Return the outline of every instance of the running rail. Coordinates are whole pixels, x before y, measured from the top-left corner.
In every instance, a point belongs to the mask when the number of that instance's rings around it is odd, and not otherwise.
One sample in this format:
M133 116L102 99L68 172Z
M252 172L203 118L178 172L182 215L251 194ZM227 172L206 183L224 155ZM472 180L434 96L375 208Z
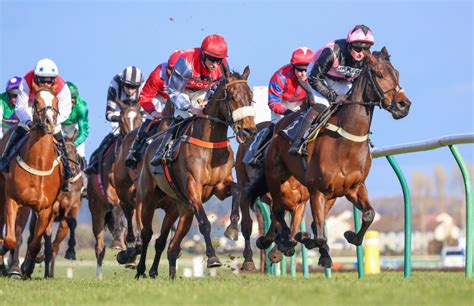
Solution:
M403 154L437 149L443 147L448 146L456 161L461 171L464 182L466 201L466 243L465 266L465 274L466 278L472 278L472 245L473 247L472 206L471 183L468 171L461 156L455 144L470 144L474 143L474 133L462 134L446 136L436 139L413 143L404 144L379 148L372 150L372 158L386 157L391 166L394 170L400 182L403 191L405 206L405 243L404 266L404 277L409 278L411 274L411 239L412 233L411 204L409 188L402 171L398 165L393 155ZM358 246L358 270L360 279L364 277L362 254ZM357 222L360 222L360 212L354 208L354 216L357 230Z

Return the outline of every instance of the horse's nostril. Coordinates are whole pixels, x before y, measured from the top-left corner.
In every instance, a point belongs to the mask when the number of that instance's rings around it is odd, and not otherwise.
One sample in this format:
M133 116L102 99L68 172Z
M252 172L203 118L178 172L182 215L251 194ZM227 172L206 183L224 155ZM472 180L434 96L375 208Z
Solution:
M397 104L400 109L402 109L406 107L407 107L408 103L406 103L406 102L402 100L403 101L398 101Z

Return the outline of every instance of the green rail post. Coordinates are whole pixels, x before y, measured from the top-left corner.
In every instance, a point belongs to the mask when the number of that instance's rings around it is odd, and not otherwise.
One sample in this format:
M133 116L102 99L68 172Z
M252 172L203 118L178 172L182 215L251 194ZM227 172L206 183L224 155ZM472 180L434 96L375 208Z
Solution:
M259 197L257 200L257 206L261 212L264 223L264 226L265 234L269 229L271 221L270 214L268 208L262 202ZM271 246L265 250L265 258L266 270L268 274L273 274L272 264L270 260L268 255L271 250Z
M473 246L472 233L473 230L472 225L472 204L471 187L470 176L468 171L464 163L461 155L459 151L455 145L450 145L449 147L461 171L463 177L465 190L466 202L466 241L465 264L465 274L466 278L472 278L472 244Z
M280 265L280 275L282 276L286 276L287 274L287 258L283 253L282 255L282 259Z
M307 248L303 245L305 244L301 244L302 265L303 273L303 277L308 279L309 275L308 257L307 252L308 254ZM300 230L301 232L305 232L306 230L305 218L303 216L300 226Z
M327 278L331 278L332 274L332 272L331 268L324 268L325 276ZM328 234L327 227L325 224L324 230L326 239L328 239Z
M411 251L412 247L411 243L412 231L412 226L411 203L410 194L407 182L401 170L393 156L388 155L386 157L397 176L400 182L403 191L405 207L405 242L404 265L404 276L407 280L411 275Z
M356 247L357 253L358 274L359 279L363 279L365 275L364 270L364 264L363 251L362 246L358 246ZM360 231L361 227L361 214L359 210L354 206L353 209L354 220L355 228L355 232L357 233Z

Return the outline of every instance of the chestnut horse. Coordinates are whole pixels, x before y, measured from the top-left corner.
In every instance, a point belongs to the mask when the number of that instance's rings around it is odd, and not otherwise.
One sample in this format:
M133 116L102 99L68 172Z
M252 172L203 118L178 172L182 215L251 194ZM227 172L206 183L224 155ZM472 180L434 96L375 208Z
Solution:
M93 233L96 240L95 250L97 262L96 276L102 278L102 264L105 253L105 247L104 240L106 220L109 226L109 230L113 231L114 239L122 235L121 228L119 231L118 217L112 222L114 210L120 210L121 215L120 200L115 189L114 172L114 165L116 153L120 145L123 137L132 130L140 125L142 120L142 116L139 104L132 105L128 105L120 101L116 101L120 108L120 122L119 120L120 135L116 136L116 140L105 151L104 156L99 166L99 173L90 175L88 181L87 190L88 194L89 208L91 213Z
M33 124L25 143L20 150L17 158L11 161L8 173L1 176L0 183L0 190L5 190L5 210L6 235L1 253L12 250L16 247L16 240L15 225L19 207L30 207L38 217L33 238L29 241L25 260L22 266L22 278L30 278L34 270L35 260L41 246L41 239L47 228L53 220L52 208L60 191L63 178L61 173L62 167L56 148L53 135L55 130L58 111L58 99L55 94L55 88L49 89L39 87L33 82L32 89L36 94L33 106ZM45 250L45 257L46 264L45 277L49 276L49 266L52 256L52 250Z
M52 247L52 258L50 262L49 273L48 277L54 277L54 264L61 243L67 235L70 229L70 237L68 243L68 248L65 255L66 259L76 260L75 245L75 231L77 224L77 217L81 204L81 190L83 186L83 179L80 164L80 159L77 154L74 144L75 136L71 138L65 137L66 148L68 152L70 167L75 175L70 181L69 186L70 191L66 192L61 192L53 206L54 221L59 223L55 239L51 245L52 223L48 227L44 234L45 246L45 250ZM16 232L17 244L15 249L11 256L12 259L8 274L13 277L20 275L19 258L19 252L22 241L22 235L27 222L30 210L29 208L23 207L18 212L16 224ZM30 223L29 242L34 236L34 230L36 222L36 217L33 213ZM41 262L45 257L36 258L36 263Z
M143 163L143 158L139 160L136 169L132 169L126 166L125 163L129 150L138 132L138 127L125 135L123 139L116 158L113 169L114 176L115 188L127 221L127 232L126 239L127 249L117 254L117 260L120 264L133 263L136 257L140 252L141 244L140 234L141 228L141 219L136 210L141 208L135 205L142 206L136 200L136 187L135 183L138 179ZM173 110L172 103L166 103L163 113L164 118L158 123L152 121L147 129L151 129L154 124L158 125L156 131L158 133L168 128L170 120Z
M354 83L347 101L341 105L332 105L339 109L329 120L330 125L324 125L317 138L308 144L308 156L304 158L288 154L290 140L278 133L300 115L296 114L285 117L276 125L274 138L265 157L266 181L273 199L273 212L281 212L283 203L280 183L294 175L309 191L313 221L311 226L316 238L312 239L310 233L298 233L295 238L309 249L317 247L328 250L324 229L326 216L338 197L344 196L362 212L362 225L358 234L351 231L345 233L346 240L355 245L361 245L364 235L373 220L375 213L369 202L365 181L370 169L371 161L368 139L374 106L378 106L390 112L394 119L400 119L408 114L411 103L399 84L399 72L390 64L388 50L384 47L380 52L364 52L367 61L361 74ZM290 232L281 213L276 215L282 231L282 236L291 247L295 242L292 236L284 234ZM321 254L320 263L326 267L331 266L331 260L328 252Z
M240 206L242 214L241 232L245 240L244 253L244 261L242 265L242 270L251 272L256 270L253 258L253 254L250 241L250 237L252 232L252 220L250 214L250 207L254 207L255 202L258 197L262 197L266 203L271 203L271 198L268 192L265 180L255 185L252 190L246 190L247 186L252 185L252 179L256 177L264 177L264 163L254 166L243 163L244 156L252 143L250 141L245 143L240 144L237 153L235 166L238 185L242 195L248 193L252 197L240 196ZM285 210L289 211L292 217L291 229L293 238L295 236L304 216L304 210L309 197L307 189L292 176L289 179L281 183L281 190L283 197L283 202L285 206ZM274 220L272 213L272 222L269 230L265 236L260 237L257 241L257 246L261 249L267 249L276 238L276 228L277 224ZM282 256L280 251L284 252L286 256L293 256L294 249L283 248L284 245L280 246L277 240L277 244L269 254L270 260L275 263L281 261ZM259 131L269 126L271 122L262 122L257 125L257 130Z
M232 224L231 232L237 231L239 191L232 177L232 170L234 163L234 155L227 138L227 130L229 126L233 129L239 143L245 142L252 137L256 129L253 117L255 113L251 105L253 94L247 83L250 70L247 66L242 74L226 72L225 78L220 81L214 94L204 109L207 118L191 118L191 127L185 134L180 153L172 163L167 164L168 170L174 173L173 188L168 182L164 174L154 174L150 161L162 138L158 138L151 143L144 156L145 163L141 172L138 185L138 195L143 205L141 214L143 225L142 233L143 247L139 265L137 267L137 277L144 275L147 248L152 234L151 224L155 208L170 205L177 205L179 213L179 222L174 236L168 247L169 275L173 279L176 274L176 261L180 253L180 245L183 238L189 230L190 226L195 215L206 245L207 264L208 268L221 266L221 262L216 255L210 236L211 225L206 215L203 204L213 195L222 200L232 195ZM173 223L177 215L170 215L169 213L165 216L164 223ZM238 233L232 233L227 235L236 237Z

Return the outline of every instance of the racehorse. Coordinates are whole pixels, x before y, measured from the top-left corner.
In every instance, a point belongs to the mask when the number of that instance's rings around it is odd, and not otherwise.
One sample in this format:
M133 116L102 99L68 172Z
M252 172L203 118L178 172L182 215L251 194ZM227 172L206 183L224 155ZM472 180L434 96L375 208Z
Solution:
M255 271L256 269L253 260L253 253L251 247L250 238L252 231L252 220L250 214L250 207L253 207L257 198L260 197L267 199L262 202L267 202L271 206L272 201L268 192L268 187L257 185L252 191L246 190L252 197L241 196L239 205L242 213L242 221L241 226L242 234L245 240L244 254L244 260L242 267L242 271ZM285 210L290 212L292 219L292 236L295 236L304 215L305 206L309 198L309 194L306 188L299 183L292 175L288 180L281 182L281 190L283 198L283 202ZM263 164L255 166L248 165L243 162L244 155L249 149L251 142L247 142L239 145L235 164L237 180L241 193L245 194L246 189L251 183L252 178L263 174L264 168ZM266 235L258 238L257 245L260 249L267 249L277 237L277 231L276 227L278 223L274 221L275 212L272 212L272 222L269 230ZM282 256L280 251L284 252L286 256L291 256L294 249L281 249L277 239L277 244L269 254L270 260L274 263L281 261ZM262 122L257 125L257 130L261 130L269 126L271 122ZM261 183L265 185L266 181Z
M135 262L136 255L140 253L141 243L140 235L141 227L141 220L140 215L136 213L137 209L136 205L141 205L141 203L136 201L136 187L135 183L138 179L143 164L142 159L139 159L136 169L128 168L125 163L129 150L138 132L138 127L125 135L120 146L113 168L115 188L127 221L127 232L126 239L127 249L117 254L117 261L121 264ZM148 129L154 130L153 125L157 125L156 133L158 133L168 128L170 120L173 110L172 103L166 103L163 113L164 118L159 121L161 124L152 121L149 125Z
M65 258L74 260L76 259L75 250L75 231L77 224L77 217L81 204L81 192L83 185L83 179L80 164L80 159L77 154L74 144L75 136L71 138L65 137L66 148L68 152L70 167L75 175L70 181L70 187L68 192L61 192L53 206L54 220L59 223L55 239L51 244L45 245L45 249L52 248L52 258L50 262L48 277L54 277L54 263L59 250L60 245L70 230L71 230L66 253ZM8 274L15 277L20 275L19 258L19 252L22 241L22 236L31 209L23 207L19 210L16 222L16 231L17 245L12 255L11 265L9 269ZM36 222L36 217L33 213L30 223L30 231L29 242L34 236L34 230ZM46 230L44 236L46 242L51 243L52 227L52 222ZM38 263L43 261L45 257L38 257L34 260Z
M119 218L113 218L114 211L120 210L121 215L120 201L115 188L113 165L117 151L120 146L123 136L141 124L142 116L139 104L128 105L120 101L116 101L120 109L120 119L119 123L120 133L104 152L104 156L100 159L98 174L93 174L89 176L87 188L90 213L91 211L93 232L96 240L95 250L97 262L96 276L102 278L102 264L105 253L105 249L104 238L106 221L115 239L122 236L125 229L120 229Z
M242 75L235 72L226 72L225 77L218 83L216 91L205 107L204 112L206 118L192 118L184 128L184 133L181 137L181 151L172 163L164 162L164 172L172 176L161 173L154 174L150 161L162 138L158 138L151 143L144 156L145 163L141 172L138 184L138 195L143 205L141 214L143 223L142 236L143 247L139 265L137 267L137 277L144 275L146 250L152 234L151 224L154 209L160 206L177 205L179 213L179 220L175 234L168 247L169 274L170 278L174 278L176 274L176 261L180 253L180 244L183 238L189 230L194 214L197 219L200 232L204 237L206 246L207 264L208 268L222 266L216 254L211 242L210 234L211 226L202 204L213 195L222 200L232 195L232 208L233 229L237 230L239 193L238 189L232 178L232 170L234 163L233 152L227 138L227 129L229 125L233 130L239 143L245 142L252 137L256 130L253 118L256 113L251 105L253 94L247 83L250 70L247 66ZM163 223L172 223L174 216L167 214Z
M311 226L315 236L314 240L309 233L298 233L294 239L289 235L290 231L281 214L276 216L282 229L282 237L290 247L296 243L295 239L303 244L309 249L317 247L328 250L324 229L326 217L338 197L344 196L362 212L362 226L358 233L348 231L344 234L348 242L355 245L361 245L364 235L374 218L375 213L369 202L365 180L370 170L371 162L368 138L374 107L378 106L390 112L395 120L407 116L411 103L399 84L399 73L390 62L386 47L371 54L368 50L364 52L367 59L361 74L354 83L347 101L341 105L333 105L337 110L320 131L318 137L307 145L308 156L304 158L288 154L290 141L279 132L297 118L300 114L293 114L284 118L276 125L274 138L265 157L266 181L273 199L273 211L282 211L282 194L279 183L291 176L296 177L309 191L313 221ZM332 265L328 252L321 253L320 264L326 267Z
M22 267L22 278L30 278L34 270L35 260L41 246L41 239L47 227L53 220L52 207L59 193L63 178L61 174L62 166L55 145L53 134L55 129L58 112L58 99L55 94L55 88L47 89L33 83L32 90L36 93L33 108L33 122L28 136L17 157L10 162L9 172L3 175L0 181L0 190L5 190L5 210L6 235L1 253L12 250L16 247L15 224L19 207L30 207L38 217L33 238L29 243L25 260ZM52 257L52 250L48 248L45 252L46 270L45 268L45 278L50 274L48 268Z

